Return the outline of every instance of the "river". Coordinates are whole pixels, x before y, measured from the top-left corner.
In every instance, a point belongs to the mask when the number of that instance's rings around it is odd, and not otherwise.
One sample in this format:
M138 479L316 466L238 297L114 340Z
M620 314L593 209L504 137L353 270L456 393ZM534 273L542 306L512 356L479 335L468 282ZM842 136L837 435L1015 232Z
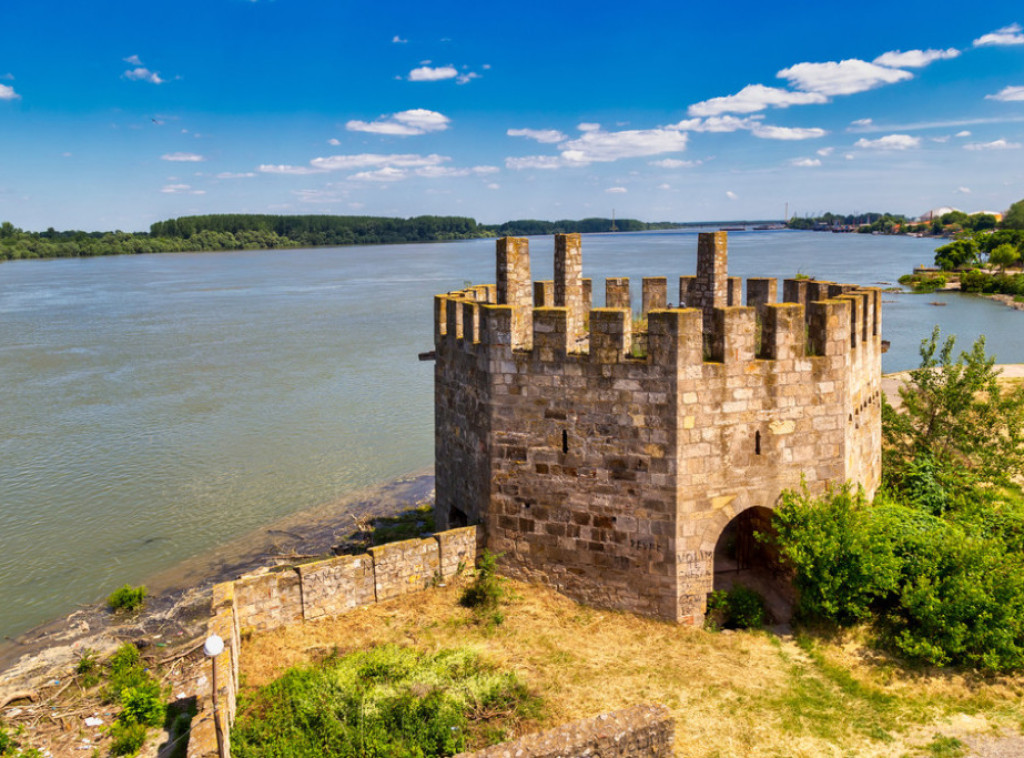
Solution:
M289 514L343 498L352 491L430 467L433 459L432 364L417 361L417 353L432 348L432 295L494 280L494 241L446 243L205 254L172 254L9 262L0 268L0 636L11 636L153 574ZM730 274L787 277L800 272L822 279L871 285L891 281L932 258L933 240L784 231L730 234ZM1000 362L1024 362L1023 314L971 295L884 295L883 336L893 344L882 365L889 372L916 366L918 344L937 323L966 347L982 332ZM696 255L695 231L584 236L584 275L594 277L597 306L604 276L631 276L637 305L641 276L693 274ZM552 239L532 239L534 279L552 278Z

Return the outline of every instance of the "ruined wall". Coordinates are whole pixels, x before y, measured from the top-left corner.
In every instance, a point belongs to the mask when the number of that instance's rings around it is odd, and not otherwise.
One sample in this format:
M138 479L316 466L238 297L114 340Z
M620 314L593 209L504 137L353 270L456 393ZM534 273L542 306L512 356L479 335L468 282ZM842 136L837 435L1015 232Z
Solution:
M518 330L517 306L496 303L463 310L462 337L451 341L449 332L437 342L439 393L460 393L459 367L474 355L467 393L487 399L454 421L439 414L438 441L471 437L489 461L489 477L455 494L438 478L438 504L465 497L482 499L457 506L479 515L488 548L503 553L504 569L516 577L543 581L582 601L698 624L712 585L714 544L729 521L749 507L774 508L782 490L800 486L802 478L816 494L828 483L853 479L873 493L880 475L880 332L878 291L825 282L784 281L785 303L776 303L778 285L772 278L749 281L746 307L740 305L741 281L727 275L726 234L700 234L697 276L680 278L680 300L690 308L664 309L668 280L651 276L643 281L646 333L632 333L628 278L606 279L606 308L590 309L588 338L573 340L569 308L532 307L530 334ZM530 291L531 287L499 281L498 291ZM533 302L550 300L546 282ZM441 297L450 303L472 294L452 293ZM579 250L557 238L556 250ZM515 245L520 262L529 249Z
M626 709L579 721L471 753L461 753L455 758L567 758L571 756L596 756L600 758L669 758L673 755L674 723L667 708L662 705L638 705Z
M352 609L424 589L475 565L478 537L476 527L466 527L437 534L425 539L402 541L371 549L368 554L338 557L275 571L254 573L214 586L209 634L216 634L224 640L225 650L215 661L218 681L216 694L209 679L197 690L198 712L193 721L187 752L188 758L217 758L217 721L229 752L230 729L235 720L242 635L249 631L263 631L321 617L337 615Z

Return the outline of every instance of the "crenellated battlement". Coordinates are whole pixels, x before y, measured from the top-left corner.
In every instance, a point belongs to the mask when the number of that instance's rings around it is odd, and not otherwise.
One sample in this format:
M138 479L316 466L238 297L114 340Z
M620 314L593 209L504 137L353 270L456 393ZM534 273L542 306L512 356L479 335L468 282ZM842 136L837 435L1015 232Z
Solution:
M842 354L844 340L852 351L867 343L874 347L879 337L880 289L811 280L786 279L783 283L784 302L776 302L778 287L775 278L753 278L746 281L746 305L742 305L743 279L726 276L725 233L701 235L704 271L695 276L679 276L679 308L667 304L667 277L643 278L641 307L636 314L631 308L630 279L622 277L605 279L605 308L591 308L591 280L583 280L577 263L575 281L530 281L528 240L507 238L498 241L498 284L480 285L435 296L435 341L480 355L497 346L547 362L568 359L607 363L627 362L654 364L674 360L679 350L662 339L650 341L650 333L668 334L667 324L683 324L683 332L671 331L675 339L689 343L697 333L703 346L694 361L730 363ZM556 259L560 249L580 252L579 235L555 235ZM559 286L575 298L558 297ZM508 280L513 272L524 279L513 283Z
M485 545L503 556L505 570L521 578L549 582L577 599L689 623L699 623L713 582L716 553L727 525L742 517L747 525L764 522L783 490L803 486L820 493L831 482L853 480L872 493L880 482L880 290L798 278L783 280L781 303L777 279L729 277L726 232L698 235L697 273L678 277L678 299L668 277L643 277L636 310L628 277L604 281L604 307L593 307L593 281L582 276L580 235L555 235L553 281L531 281L528 241L515 238L497 240L496 283L436 295L434 303L437 526L439 530L479 522Z

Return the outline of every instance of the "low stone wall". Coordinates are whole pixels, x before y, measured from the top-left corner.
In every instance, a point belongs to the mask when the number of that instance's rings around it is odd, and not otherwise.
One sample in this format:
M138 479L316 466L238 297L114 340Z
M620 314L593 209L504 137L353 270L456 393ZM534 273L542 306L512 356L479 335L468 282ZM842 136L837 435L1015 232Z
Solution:
M645 704L575 722L539 733L527 735L516 741L504 743L472 753L463 753L455 758L565 758L579 756L591 756L595 758L667 758L673 755L674 722L667 708L659 704Z
M188 758L214 758L218 755L216 719L220 721L221 732L228 756L230 752L229 730L234 721L239 678L239 653L242 634L251 631L266 631L302 621L341 614L352 609L424 589L474 565L477 552L477 527L465 527L444 532L425 539L408 540L370 549L368 554L337 557L304 565L265 570L214 586L209 634L218 634L225 642L225 652L217 658L217 694L214 708L212 680L197 692L199 712L194 719L187 754Z

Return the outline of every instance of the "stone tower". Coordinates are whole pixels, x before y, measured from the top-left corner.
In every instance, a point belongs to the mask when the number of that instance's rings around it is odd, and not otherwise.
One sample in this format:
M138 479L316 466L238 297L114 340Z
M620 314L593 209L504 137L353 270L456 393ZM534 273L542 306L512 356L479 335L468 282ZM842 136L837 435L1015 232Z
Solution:
M527 239L506 238L497 241L497 282L435 297L435 391L437 528L479 523L486 547L500 554L504 571L516 577L544 582L584 602L689 623L700 623L712 587L716 544L730 521L765 522L783 490L800 487L801 479L817 494L830 482L855 481L872 493L880 481L880 292L876 289L808 280L785 280L780 303L776 279L747 279L746 305L742 305L742 280L727 275L727 235L722 232L699 235L697 276L679 276L679 308L667 308L667 278L644 278L639 319L631 310L628 278L605 281L606 308L590 308L592 282L582 277L580 235L555 235L555 282L531 282Z

